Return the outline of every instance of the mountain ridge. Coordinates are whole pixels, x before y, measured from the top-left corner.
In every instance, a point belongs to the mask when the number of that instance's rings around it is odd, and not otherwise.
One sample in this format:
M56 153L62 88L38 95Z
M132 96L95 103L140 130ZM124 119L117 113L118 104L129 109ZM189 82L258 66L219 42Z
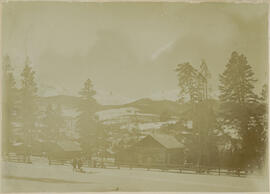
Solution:
M117 105L103 105L99 103L96 101L97 106L99 111L111 109L115 109L131 107L136 108L139 112L144 113L148 113L160 115L164 112L169 112L174 116L175 116L180 112L181 106L179 103L169 100L153 100L149 98L141 98L125 104ZM65 108L72 109L76 108L80 100L79 97L75 96L67 95L55 95L57 96L39 97L38 98L38 102L42 104L43 105L53 104L57 105L57 104L62 106Z

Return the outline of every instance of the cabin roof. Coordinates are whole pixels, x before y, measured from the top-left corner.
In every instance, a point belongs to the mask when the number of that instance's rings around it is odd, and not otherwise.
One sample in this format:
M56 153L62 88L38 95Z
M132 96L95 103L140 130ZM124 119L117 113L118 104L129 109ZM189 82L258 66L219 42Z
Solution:
M61 147L64 151L81 151L81 147L80 147L79 143L73 141L67 140L62 140L58 142L57 141L57 145Z
M184 146L183 144L178 141L175 137L168 135L158 134L154 134L156 135L148 135L150 136L163 146L168 149L181 148L185 147Z

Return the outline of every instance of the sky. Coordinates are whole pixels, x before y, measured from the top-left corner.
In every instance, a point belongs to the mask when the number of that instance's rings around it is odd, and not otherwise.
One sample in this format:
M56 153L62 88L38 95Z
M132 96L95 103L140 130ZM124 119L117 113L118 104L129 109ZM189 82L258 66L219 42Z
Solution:
M198 4L161 2L157 3L81 3L59 2L9 2L3 4L2 29L2 54L10 56L18 80L20 79L19 75L23 68L26 56L30 57L33 68L36 72L36 80L39 86L39 94L45 96L59 94L77 95L87 77L92 80L95 88L101 95L114 95L123 100L140 98L159 95L174 95L178 92L177 79L175 69L178 63L189 62L197 68L203 58L206 62L212 75L210 82L213 92L217 92L218 84L218 75L223 72L232 52L237 51L245 55L255 71L255 75L258 80L257 90L259 90L262 84L267 82L268 69L267 14L268 8L266 4L202 3Z

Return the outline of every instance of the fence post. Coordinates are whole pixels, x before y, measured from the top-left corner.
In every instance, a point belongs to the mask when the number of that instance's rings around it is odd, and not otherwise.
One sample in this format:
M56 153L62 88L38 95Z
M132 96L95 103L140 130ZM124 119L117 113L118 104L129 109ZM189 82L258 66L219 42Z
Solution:
M219 172L218 170L219 173L219 177L220 175L220 168L219 166Z

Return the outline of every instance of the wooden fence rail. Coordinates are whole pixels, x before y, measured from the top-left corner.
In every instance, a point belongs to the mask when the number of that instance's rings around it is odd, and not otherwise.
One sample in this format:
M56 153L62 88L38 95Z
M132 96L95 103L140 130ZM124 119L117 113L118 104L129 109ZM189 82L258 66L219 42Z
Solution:
M218 167L200 166L193 166L189 164L188 165L182 164L184 165L163 164L147 163L116 163L118 162L103 160L105 161L99 160L94 160L90 161L84 160L81 167L85 168L89 167L96 168L117 168L119 169L124 167L125 168L133 169L134 168L143 168L148 170L152 169L153 170L155 169L165 171L175 171L179 173L183 173L204 174L226 175L237 176L243 176L247 175L247 172L243 170L237 169L224 169ZM11 162L24 163L34 163L42 157L31 157L31 161L30 162L26 160L25 156L20 154L11 153L6 157L3 159ZM51 159L49 160L45 158L42 159L48 160L47 161L49 165L64 165L71 166L72 164L72 160L68 159Z

